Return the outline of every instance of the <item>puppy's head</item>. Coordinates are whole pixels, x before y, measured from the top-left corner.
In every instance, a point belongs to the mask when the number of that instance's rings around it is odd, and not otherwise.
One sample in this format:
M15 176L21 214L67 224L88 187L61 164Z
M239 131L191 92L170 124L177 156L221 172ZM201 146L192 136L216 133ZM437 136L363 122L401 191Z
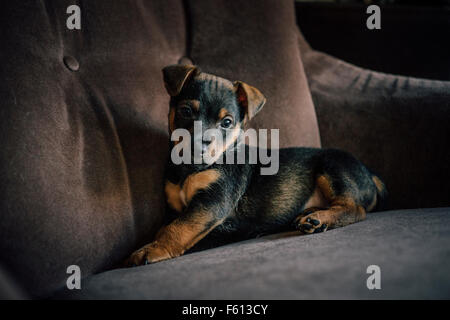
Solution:
M163 72L165 87L171 98L169 116L169 134L178 129L187 129L191 134L191 146L200 147L203 155L207 154L212 158L217 160L227 149L234 145L245 124L257 114L265 104L266 100L259 90L241 81L234 82L209 74L201 72L198 67L190 65L174 65L163 68ZM222 142L218 144L216 137L212 138L204 134L200 136L194 134L194 124L200 120L203 134L209 129L213 129L218 134L222 136Z

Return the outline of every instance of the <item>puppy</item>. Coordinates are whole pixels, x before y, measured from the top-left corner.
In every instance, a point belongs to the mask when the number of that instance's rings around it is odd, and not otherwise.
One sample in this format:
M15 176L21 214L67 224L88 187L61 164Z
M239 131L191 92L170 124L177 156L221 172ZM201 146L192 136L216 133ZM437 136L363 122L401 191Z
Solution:
M166 176L165 191L169 208L175 213L175 218L159 230L154 241L133 253L125 263L130 266L153 263L180 256L208 235L207 239L216 237L225 242L238 240L295 228L306 234L322 232L364 220L366 213L375 210L383 201L387 192L384 183L353 156L343 151L333 149L289 148L279 150L279 171L273 175L260 174L262 163L220 164L217 157L229 151L233 151L240 142L241 128L259 112L267 100L258 89L239 81L234 82L202 72L196 66L184 65L173 65L163 69L165 85L170 96L169 133L179 128L194 133L194 121L200 121L204 129L213 128L223 136L225 142L221 148L213 148L215 140L191 135L191 146L200 145L202 155L209 155L212 161L208 162L175 164L169 159ZM249 155L253 147L241 143L245 154ZM179 143L170 141L171 150Z

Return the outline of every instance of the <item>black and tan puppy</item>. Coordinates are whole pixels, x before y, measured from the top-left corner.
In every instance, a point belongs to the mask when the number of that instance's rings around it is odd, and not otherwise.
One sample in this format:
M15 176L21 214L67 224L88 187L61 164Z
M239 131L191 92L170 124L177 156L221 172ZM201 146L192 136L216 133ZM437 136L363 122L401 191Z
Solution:
M251 238L258 235L296 228L305 233L316 233L343 226L363 220L368 212L379 206L385 194L385 187L382 181L350 154L335 149L288 148L279 150L279 169L276 175L260 175L261 163L227 164L173 164L169 158L165 190L169 207L176 212L177 217L159 230L154 241L133 253L127 261L127 265L138 265L151 263L180 256L208 235L219 237L226 240ZM204 129L217 128L226 138L221 152L234 150L239 139L240 129L264 106L265 98L257 89L239 81L234 82L212 75L200 72L197 67L176 65L164 68L163 72L166 88L171 97L169 116L169 133L181 127L193 133L194 121L200 121ZM203 153L211 152L213 141L200 138ZM244 144L245 153L249 153L252 148ZM194 133L192 140L193 145L199 142ZM176 143L171 142L171 149Z

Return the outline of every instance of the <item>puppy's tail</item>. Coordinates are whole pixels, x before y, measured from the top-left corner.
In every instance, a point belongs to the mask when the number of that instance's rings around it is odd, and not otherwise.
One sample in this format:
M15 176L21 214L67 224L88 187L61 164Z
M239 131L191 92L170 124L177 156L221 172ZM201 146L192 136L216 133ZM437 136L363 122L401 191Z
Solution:
M374 211L380 211L386 209L387 205L387 201L388 195L387 189L384 183L380 177L374 174L372 174L372 180L375 185L377 192L377 196L376 205L374 209Z

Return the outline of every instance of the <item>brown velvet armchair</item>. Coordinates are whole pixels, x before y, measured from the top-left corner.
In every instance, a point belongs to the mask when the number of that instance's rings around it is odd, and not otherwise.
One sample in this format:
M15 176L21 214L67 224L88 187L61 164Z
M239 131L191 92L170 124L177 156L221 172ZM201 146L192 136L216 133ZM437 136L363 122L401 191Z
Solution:
M449 265L450 225L449 192L450 83L383 74L357 67L310 48L297 28L293 3L289 1L101 1L78 1L82 14L82 30L68 30L65 25L67 8L73 0L8 2L0 13L1 60L0 75L0 297L12 297L192 299L205 298L398 298L449 297L450 279L445 266ZM163 175L168 143L167 125L168 99L162 83L161 68L187 57L207 72L246 82L258 87L267 97L267 105L252 123L254 128L280 128L281 146L337 147L352 152L385 179L390 195L390 211L374 213L364 222L313 236L275 235L194 253L152 265L128 269L120 269L120 262L137 247L151 240L162 222L164 213ZM375 264L383 270L383 290L370 291L366 287L366 267ZM81 291L66 288L67 268L70 264L79 266L83 276Z

